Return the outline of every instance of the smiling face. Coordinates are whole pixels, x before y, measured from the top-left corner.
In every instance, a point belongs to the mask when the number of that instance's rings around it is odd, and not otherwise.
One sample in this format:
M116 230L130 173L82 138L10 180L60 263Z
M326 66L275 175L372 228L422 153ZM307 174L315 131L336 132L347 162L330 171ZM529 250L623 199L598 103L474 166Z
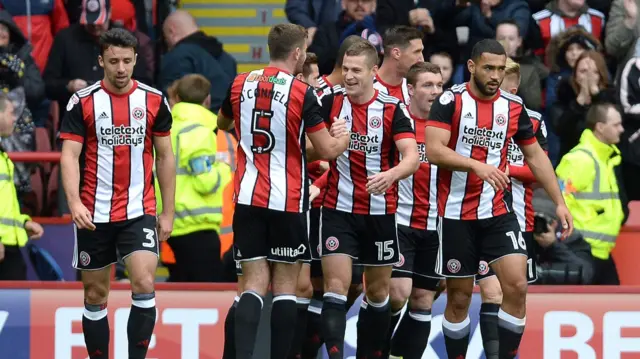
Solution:
M373 80L378 66L373 65L366 55L362 53L362 55L353 56L345 55L342 68L343 80L345 89L348 95L352 97L358 97L366 93L366 90L373 87Z

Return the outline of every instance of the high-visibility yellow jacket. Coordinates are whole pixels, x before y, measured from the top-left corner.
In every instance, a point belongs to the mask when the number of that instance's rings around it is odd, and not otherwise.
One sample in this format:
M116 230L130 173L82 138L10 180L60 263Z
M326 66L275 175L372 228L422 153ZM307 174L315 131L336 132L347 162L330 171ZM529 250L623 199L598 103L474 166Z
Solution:
M231 179L231 167L225 162L216 160L217 150L217 136L215 132L217 119L215 115L203 106L183 102L176 104L172 109L173 123L171 134L172 147L176 158L176 180L175 213L172 237L184 235L203 230L215 230L219 232L222 220L223 191ZM160 199L157 207L161 211L162 205ZM156 180L156 191L159 195L158 183Z
M0 198L2 198L2 205L0 205L0 241L3 245L12 246L24 246L28 240L28 236L24 228L25 222L30 220L29 216L20 213L20 208L17 196L17 192L14 182L14 165L6 152L0 150Z
M566 203L574 219L574 227L580 231L591 246L592 254L595 258L606 260L613 249L624 218L624 214L619 195L619 190L614 170L621 162L620 152L616 146L606 144L597 139L591 130L587 129L582 134L579 144L562 158L556 170L563 192Z

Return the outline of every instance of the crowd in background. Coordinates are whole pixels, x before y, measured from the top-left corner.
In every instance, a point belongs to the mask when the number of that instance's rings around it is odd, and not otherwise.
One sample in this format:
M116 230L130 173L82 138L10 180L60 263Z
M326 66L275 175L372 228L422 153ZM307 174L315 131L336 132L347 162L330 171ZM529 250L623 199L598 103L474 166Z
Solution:
M382 52L383 33L394 25L416 26L424 32L424 59L441 67L446 88L470 80L466 64L471 47L481 39L494 38L502 42L509 56L521 65L522 81L519 92L527 108L541 112L546 123L550 157L555 165L578 143L587 125L586 114L595 98L604 97L621 104L624 132L618 144L622 160L616 171L624 211L629 200L640 200L640 187L627 185L640 173L640 48L639 0L288 0L285 9L288 21L307 27L309 51L316 53L320 75L331 73L335 63L335 51L346 36L355 34L366 38ZM0 1L0 88L12 98L18 119L13 136L2 142L5 151L27 151L42 150L37 133L49 133L50 148L56 149L55 134L60 125L50 118L62 118L64 106L51 107L52 101L65 105L73 93L102 79L103 73L99 65L97 37L111 27L123 27L133 32L139 41L138 56L133 78L165 91L175 81L189 74L201 74L210 81L210 110L216 114L237 71L236 60L226 52L218 39L201 31L193 18L186 12L172 12L174 4L169 1L99 0L61 0L27 1ZM26 207L36 165L18 162L15 178L20 197ZM59 206L37 214L63 214L65 205Z

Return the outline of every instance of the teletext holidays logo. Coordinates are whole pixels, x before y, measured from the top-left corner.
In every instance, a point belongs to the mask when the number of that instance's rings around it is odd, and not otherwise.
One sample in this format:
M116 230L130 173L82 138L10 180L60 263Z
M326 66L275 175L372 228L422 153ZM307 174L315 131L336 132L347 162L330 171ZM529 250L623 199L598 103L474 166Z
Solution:
M418 147L419 159L421 163L428 163L428 160L426 154L426 145L423 143L418 143L417 146Z
M489 129L470 126L464 125L463 131L462 142L466 144L493 149L501 149L504 145L504 140L505 136L503 132L497 132Z
M121 125L121 126L100 127L100 139L102 145L111 146L118 146L122 145L137 146L143 144L145 135L144 127L133 127Z
M516 163L520 162L524 160L524 156L519 146L512 141L510 141L508 147L508 154L509 158L508 159L510 163Z
M369 136L371 135L361 135L357 133L350 133L350 139L349 150L354 151L359 151L367 153L374 153L378 152L380 147L381 143L379 136L377 135Z

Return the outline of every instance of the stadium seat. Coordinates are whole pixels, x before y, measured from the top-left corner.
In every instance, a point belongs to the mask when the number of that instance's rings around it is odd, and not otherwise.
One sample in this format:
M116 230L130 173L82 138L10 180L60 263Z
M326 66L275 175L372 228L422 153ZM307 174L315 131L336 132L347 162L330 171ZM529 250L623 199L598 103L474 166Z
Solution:
M51 141L51 137L49 131L45 128L41 127L37 127L35 131L36 151L39 152L52 152ZM39 164L42 168L44 173L45 178L48 175L51 169L51 164L47 162L43 162Z
M22 204L23 212L32 216L38 216L42 214L42 210L44 201L43 175L40 167L36 167L31 176L31 183L32 191L25 194L22 198Z
M640 226L640 201L631 201L628 206L629 210L629 216L627 222L624 224L627 226Z
M58 102L56 101L51 101L49 116L50 120L52 124L52 134L51 138L55 141L57 137L57 133L59 129L60 115ZM55 142L51 142L52 147L55 148Z
M47 205L45 209L48 215L55 216L59 216L58 205L58 197L57 193L59 184L58 180L59 174L59 165L57 164L52 167L52 168L47 184Z

